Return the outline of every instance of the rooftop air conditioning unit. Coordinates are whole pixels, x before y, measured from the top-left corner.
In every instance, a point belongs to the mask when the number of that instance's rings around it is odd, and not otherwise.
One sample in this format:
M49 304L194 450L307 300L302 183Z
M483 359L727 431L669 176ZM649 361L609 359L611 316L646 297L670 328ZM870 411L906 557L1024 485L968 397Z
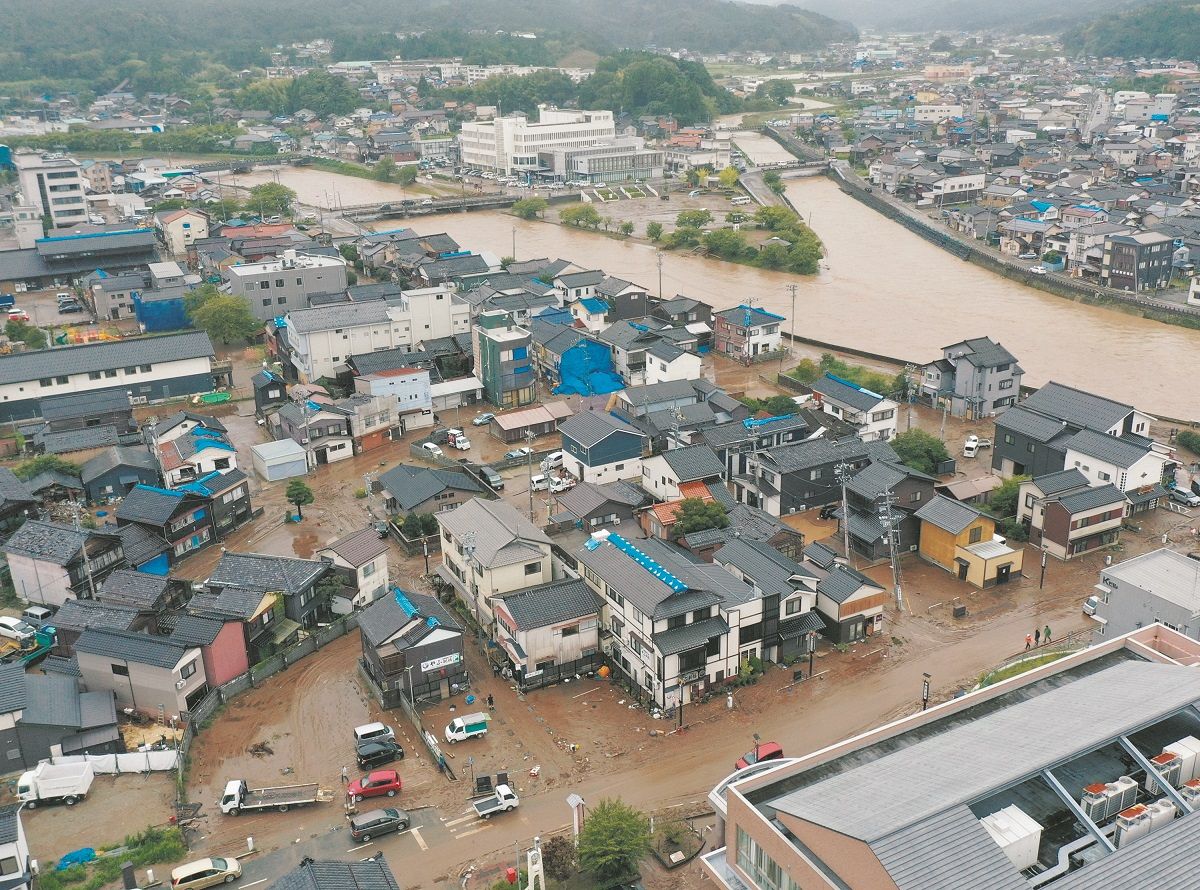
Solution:
M1183 760L1178 754L1169 751L1165 751L1149 761L1164 781L1174 787L1179 787ZM1159 783L1154 775L1148 773L1144 782L1144 787L1149 794L1159 794Z
M1106 822L1118 813L1132 806L1136 801L1138 785L1133 779L1127 776L1123 776L1112 782L1093 784L1085 787L1080 799L1080 806L1091 820L1098 825Z
M1184 782L1180 787L1180 791L1184 801L1194 805L1200 804L1200 779L1194 779Z
M1042 831L1042 826L1014 804L980 819L980 822L1000 848L1008 857L1017 870L1023 871L1037 865L1038 853Z
M1173 821L1177 814L1176 806L1169 800L1161 799L1146 806L1151 820L1151 830L1155 831Z
M1164 753L1170 752L1179 755L1182 761L1181 776L1181 781L1186 782L1192 779L1200 778L1200 739L1189 736L1163 747Z
M1117 829L1115 841L1118 848L1122 848L1128 843L1150 833L1152 829L1152 821L1147 806L1138 804L1121 811L1118 815L1116 821Z

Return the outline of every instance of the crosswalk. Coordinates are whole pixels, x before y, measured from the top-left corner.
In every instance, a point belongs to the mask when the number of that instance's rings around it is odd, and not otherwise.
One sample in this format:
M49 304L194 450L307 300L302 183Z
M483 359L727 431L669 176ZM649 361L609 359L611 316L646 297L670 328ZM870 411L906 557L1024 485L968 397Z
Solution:
M493 827L490 822L479 817L475 812L471 811L465 815L455 819L444 821L444 825L450 830L455 840L459 840L489 829Z

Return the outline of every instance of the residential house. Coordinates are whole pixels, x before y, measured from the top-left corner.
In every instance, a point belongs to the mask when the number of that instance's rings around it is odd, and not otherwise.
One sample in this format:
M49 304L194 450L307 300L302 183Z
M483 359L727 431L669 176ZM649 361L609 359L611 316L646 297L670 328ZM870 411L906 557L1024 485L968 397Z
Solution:
M376 487L383 495L385 508L390 515L417 513L434 514L451 510L484 494L486 489L475 478L464 471L422 467L400 464L384 473L377 480Z
M671 343L661 340L646 348L645 382L650 385L668 381L697 380L700 376L702 362L700 354L682 349Z
M389 585L388 544L373 527L368 527L339 538L317 551L317 556L330 559L332 566L332 574L342 582L347 609L362 608L385 595ZM335 612L339 611L336 597L332 608Z
M158 464L154 455L145 446L109 446L82 465L80 477L88 500L94 503L101 503L124 497L136 485L156 486L161 484Z
M564 455L563 469L580 481L601 483L642 477L642 458L646 437L640 430L609 413L597 411L582 411L563 421L559 425Z
M177 618L169 636L171 641L189 647L199 648L202 657L206 678L210 686L216 688L248 672L251 665L242 621L233 618L209 617L184 613Z
M234 587L227 587L217 590L210 588L194 594L187 606L187 615L223 623L232 622L238 624L242 647L250 664L257 664L279 649L292 645L298 638L300 625L286 616L283 593L277 592L265 592ZM221 658L220 672L230 669L234 661ZM181 641L201 633L202 627L194 632L185 631ZM181 615L176 621L176 629L184 621ZM203 625L210 630L212 625ZM189 645L204 645L193 642Z
M169 571L171 560L171 547L166 540L143 527L134 523L116 528L127 564L140 571L155 574L166 575Z
M145 628L150 634L159 632L157 620L160 615L179 605L180 593L179 585L173 584L168 577L141 572L126 567L112 572L96 590L95 601L105 604L136 609L141 620L139 629Z
M804 567L817 577L815 608L824 621L824 632L833 644L851 643L883 632L883 607L892 601L891 595L879 584L845 564L835 552L824 544L815 541L804 549Z
M306 630L315 627L318 621L329 621L330 612L327 594L317 587L332 568L331 561L324 559L315 560L273 556L261 554L225 552L206 581L210 590L220 593L229 588L262 594L272 593L283 597L285 617Z
M337 401L333 406L346 413L354 454L359 454L379 448L400 437L403 432L398 424L395 401L385 396L377 396L356 392L348 397Z
M466 680L463 628L435 597L417 593L407 593L395 588L369 605L358 617L363 656L360 662L382 707L396 707L403 698L410 702L447 700Z
M672 501L685 496L680 490L683 483L721 483L726 468L709 445L701 444L679 448L675 448L642 460L641 487L658 500Z
M742 305L714 313L714 350L719 354L748 364L777 354L782 347L781 325L785 318L760 308Z
M236 447L225 437L224 432L197 425L189 429L183 434L167 440L156 439L158 459L166 485L172 489L215 472L229 472L237 467Z
M1158 290L1167 286L1170 281L1175 240L1169 235L1156 232L1136 232L1131 234L1111 235L1105 239L1100 276L1101 285L1121 290L1139 292L1146 290Z
M651 317L657 318L675 327L686 327L690 325L702 325L710 329L706 332L711 335L713 308L702 301L677 294L674 298L655 303L651 311Z
M441 535L442 564L437 567L436 574L455 591L472 612L489 637L496 638L494 599L500 595L553 580L550 538L506 502L473 499L450 511L437 514Z
M196 240L208 238L210 221L207 214L198 210L186 208L161 212L154 214L154 226L159 239L168 255L180 259L186 257L189 249Z
M565 578L503 594L493 601L498 645L507 658L519 685L526 688L548 685L565 676L569 678L594 670L600 664L599 632L600 600L586 582L578 578Z
M249 479L241 469L233 469L225 472L214 471L192 482L184 484L180 489L206 497L210 506L215 537L220 540L255 517L249 493Z
M110 275L99 270L84 278L85 300L90 303L98 319L115 320L130 318L135 314L134 296L146 288L146 281L141 273L131 273L116 275Z
M113 529L76 529L73 525L28 518L0 548L6 557L14 589L19 598L29 603L54 607L62 606L68 599L93 597L100 584L114 571L126 565L120 538Z
M919 552L921 557L979 588L1008 583L1012 576L1021 574L1024 550L1012 548L995 534L995 519L970 506L941 495L937 495L916 512L915 516L921 522Z
M197 493L180 489L165 489L137 484L122 501L115 513L118 526L136 524L167 541L175 561L214 542L214 524L208 498Z
M1131 494L1130 513L1144 512L1157 506L1157 500L1167 497L1164 482L1173 480L1176 463L1167 447L1142 436L1130 434L1119 436L1106 435L1094 430L1084 428L1063 443L1065 451L1064 467L1079 469L1092 485L1114 484L1120 492Z
M481 381L488 401L502 409L519 407L536 402L536 377L531 354L531 336L527 329L517 326L511 314L502 310L489 310L479 314L474 325L472 339L475 374Z
M1094 586L1098 599L1093 617L1096 622L1092 629L1093 642L1097 644L1157 622L1193 640L1200 639L1200 562L1167 548L1162 548L1101 568L1099 584Z
M138 425L134 418L129 393L122 391L108 390L94 393L83 392L46 396L39 400L39 408L45 427L42 435L79 431L87 429L104 428L112 429L117 436L137 432Z
M825 435L837 438L853 437L854 429L825 413L806 408L798 408L794 413L780 417L768 418L742 418L705 427L699 433L699 439L712 447L726 467L726 478L730 479L739 474L745 474L747 459L755 453Z
M1095 485L1079 470L1072 468L1022 482L1019 491L1017 520L1024 523L1029 530L1029 542L1063 561L1101 546L1106 546L1117 542L1128 504L1126 496L1110 483Z
M786 525L777 518L760 509L736 502L732 495L724 485L708 485L709 492L726 507L726 516L730 525L720 529L709 529L689 533L677 539L677 543L702 561L712 562L716 553L726 544L737 539L763 542L789 558L799 559L805 544L804 535Z
M24 485L42 508L49 510L65 502L79 502L84 500L84 486L78 477L56 469L49 469L32 476ZM0 501L0 510L4 502Z
M375 431L371 441L381 444L386 440L383 433L389 430L393 439L409 431L432 426L434 411L431 372L428 368L396 367L354 377L354 385L357 394L375 397L380 400L380 413L387 416L376 418L372 426ZM352 430L363 423L355 417L351 421Z
M38 515L38 499L25 483L16 476L10 468L0 468L0 537L9 535L28 519Z
M63 755L119 753L124 751L113 694L105 690L82 692L75 677L50 673L38 674L26 673L24 664L14 662L0 665L0 741L11 769L34 769L40 761ZM4 812L0 809L0 887L23 886L7 883L14 873L4 870L3 829Z
M281 375L264 367L251 378L251 383L254 395L256 413L261 417L265 417L287 402L288 398L285 381Z
M102 602L90 599L69 599L54 614L53 625L57 631L54 653L64 657L72 657L74 650L74 644L83 631L90 627L113 629L134 632L146 630L149 621L136 607Z
M898 403L851 382L826 373L811 384L814 397L824 412L855 427L859 438L865 441L889 441L896 436Z
M372 857L357 861L314 860L307 858L298 866L281 877L271 885L270 890L344 890L348 888L360 888L374 890L402 890L383 857Z
M87 628L75 643L75 653L84 687L92 692L108 690L115 695L117 705L152 715L164 715L166 719L186 719L188 711L207 695L209 686L200 649L166 638L109 629Z
M559 494L555 500L555 511L550 517L550 532L557 531L573 526L589 533L596 529L628 523L632 525L637 522L635 512L647 499L645 493L632 484L622 481L600 484L581 482L565 492Z
M953 416L976 419L999 414L1015 404L1019 398L1023 371L1012 354L990 338L982 337L965 340L942 348L942 358L923 366L920 387L921 397L936 408L947 407Z
M838 521L848 523L851 549L872 560L888 559L893 542L899 555L917 549L920 535L920 522L915 517L916 511L935 497L936 479L900 463L878 460L861 469L847 482L846 489L849 514Z
M310 463L318 465L332 463L354 457L354 443L350 427L350 412L336 405L319 403L314 400L308 400L301 402L291 402L281 407L276 413L274 419L278 426L279 438L289 438L303 446L310 456Z
M562 401L550 401L522 409L496 414L488 425L490 434L503 442L511 444L525 441L531 433L535 438L552 434L558 430L559 424L573 414L569 405Z
M774 516L783 516L837 501L840 497L838 467L843 465L846 478L876 460L898 462L899 458L888 444L882 441L864 442L856 438L832 439L821 437L748 454L745 458L746 471L731 478L736 498L739 502L762 508Z

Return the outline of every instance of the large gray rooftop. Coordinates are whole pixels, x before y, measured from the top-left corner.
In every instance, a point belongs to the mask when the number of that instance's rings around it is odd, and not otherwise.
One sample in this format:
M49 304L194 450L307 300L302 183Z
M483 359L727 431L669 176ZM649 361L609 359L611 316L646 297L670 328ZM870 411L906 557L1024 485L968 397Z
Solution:
M43 378L108 370L144 364L151 364L214 356L214 350L208 335L199 331L160 336L136 338L17 353L0 356L0 384L19 383Z

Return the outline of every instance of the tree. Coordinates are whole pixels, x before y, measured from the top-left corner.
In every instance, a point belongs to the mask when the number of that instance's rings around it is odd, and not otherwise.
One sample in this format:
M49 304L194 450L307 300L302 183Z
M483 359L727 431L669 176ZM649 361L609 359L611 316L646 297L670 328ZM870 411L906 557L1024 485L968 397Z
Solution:
M437 521L433 515L411 513L405 518L402 528L404 536L412 540L438 533Z
M739 174L736 168L732 166L727 166L718 173L718 177L721 187L728 189L732 189L739 182Z
M310 487L301 479L292 479L288 484L285 493L286 500L296 506L298 517L302 519L302 506L314 503L315 497Z
M563 209L559 215L560 221L565 224L576 227L587 227L595 229L601 224L602 218L600 214L592 204L580 204Z
M656 242L661 239L663 232L663 225L655 220L646 224L646 236L652 241Z
M935 474L938 464L950 459L944 443L939 438L918 428L914 428L896 436L890 444L900 458L901 462L914 469L930 475Z
M418 167L413 165L406 165L399 168L396 179L401 185L405 186L413 184L416 180L418 175Z
M771 170L764 173L763 178L764 183L776 194L783 194L785 187L781 175L776 171Z
M394 160L390 157L384 156L377 163L374 169L373 176L375 180L383 182L392 182L396 176L398 168Z
M726 528L729 524L725 506L717 501L705 501L698 498L684 498L676 511L674 528L676 536L681 536L702 530Z
M81 469L79 465L52 454L44 454L22 463L15 468L13 472L19 478L23 480L29 480L41 473L49 471L55 471L76 477L80 477Z
M538 196L534 196L516 201L512 206L512 212L521 219L528 220L534 219L542 214L549 205L546 199Z
M633 222L627 220L621 222L619 226L619 231L622 235L627 237L633 234L635 226Z
M584 870L601 879L615 879L627 876L635 871L636 865L650 850L649 822L645 815L619 800L602 799L590 812L579 837L578 857L580 865Z
M705 209L699 209L695 210L686 210L679 213L676 218L676 225L678 228L687 227L701 228L708 224L712 221L712 213Z
M576 850L571 840L564 835L556 835L547 839L541 846L543 864L547 877L558 882L564 882L571 878L575 873L577 862Z
M791 81L779 79L772 79L759 84L755 93L756 97L769 100L778 106L786 105L791 97L795 95L795 86Z
M993 490L988 502L988 506L993 515L1001 519L1016 516L1020 486L1022 482L1029 481L1031 477L1027 475L1009 477Z
M767 205L759 208L754 213L755 222L761 227L773 232L792 227L798 224L799 218L796 214L784 207Z
M347 242L339 246L339 251L342 257L350 264L357 265L360 258L358 249L354 244Z
M211 339L217 340L226 345L232 342L242 342L251 338L262 327L262 323L255 318L246 299L240 296L221 294L207 298L196 310L187 313L193 325L207 332Z
M683 247L688 248L694 247L699 244L703 234L700 229L693 226L680 226L666 238L666 245L671 248Z
M47 335L42 329L22 321L10 320L5 324L5 333L9 340L22 342L29 348L35 350L44 349L47 345Z
M252 187L249 192L249 197L245 205L247 209L257 211L262 215L288 215L292 202L296 199L296 192L290 188L279 183L267 182Z
M806 358L801 360L795 368L791 371L790 375L804 383L810 383L817 379L821 374L821 370L818 364L811 359Z
M702 238L702 242L710 252L721 258L732 261L738 260L744 257L748 252L753 253L753 249L748 246L743 235L729 228L720 228L705 234Z
M1200 455L1200 434L1190 431L1185 430L1178 433L1177 438L1178 444L1192 452L1193 454Z

